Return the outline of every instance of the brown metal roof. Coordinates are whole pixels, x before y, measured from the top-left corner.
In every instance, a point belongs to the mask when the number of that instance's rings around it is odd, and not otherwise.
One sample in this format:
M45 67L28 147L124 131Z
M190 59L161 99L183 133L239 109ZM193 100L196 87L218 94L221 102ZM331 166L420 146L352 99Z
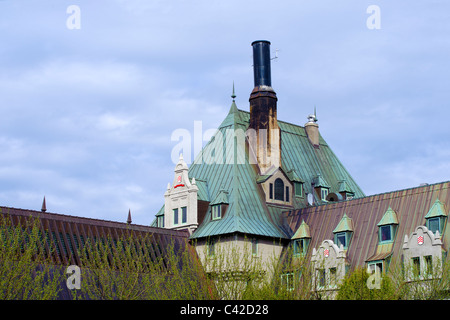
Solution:
M311 241L308 251L310 255L313 248L318 248L324 239L334 239L333 231L345 214L352 219L354 229L347 253L347 257L352 266L363 266L367 260L384 259L392 254L397 255L401 250L405 234L410 235L418 225L426 225L425 216L438 198L449 212L450 204L450 182L439 183L401 190L350 200L305 208L298 210L286 212L287 221L293 233L298 229L303 220L310 226ZM379 249L378 242L378 224L390 206L397 213L398 223L392 250L388 252ZM445 227L443 237L444 250L448 250L450 239L450 229Z
M176 249L182 249L189 245L188 242L189 233L185 230L174 230L110 221L43 212L16 208L4 207L0 206L0 212L12 222L12 225L25 225L27 218L38 218L42 229L48 237L47 239L56 245L56 253L53 259L56 264L61 264L65 265L74 264L80 265L80 258L78 254L78 249L89 239L105 239L109 237L117 240L132 234L138 239L148 236L154 244L152 252L149 253L157 257L162 255L168 246L172 244Z

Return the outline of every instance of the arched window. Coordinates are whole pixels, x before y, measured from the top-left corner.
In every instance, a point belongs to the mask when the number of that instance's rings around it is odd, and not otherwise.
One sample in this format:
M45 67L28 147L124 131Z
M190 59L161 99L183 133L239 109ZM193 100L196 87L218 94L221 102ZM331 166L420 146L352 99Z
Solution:
M274 187L274 196L275 200L279 200L284 201L284 184L282 180L283 179L278 178L275 180Z

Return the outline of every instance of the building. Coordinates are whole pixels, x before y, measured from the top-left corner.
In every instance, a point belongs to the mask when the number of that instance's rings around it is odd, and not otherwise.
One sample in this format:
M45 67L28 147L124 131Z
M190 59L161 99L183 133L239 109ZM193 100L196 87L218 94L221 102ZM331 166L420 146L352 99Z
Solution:
M322 289L336 289L335 285L351 268L362 267L383 272L394 257L402 257L406 261L412 261L423 270L431 260L445 259L449 244L449 231L446 227L450 205L449 182L423 186L371 196L366 196L320 134L316 114L309 115L307 123L301 126L277 119L277 95L271 84L270 41L256 41L252 44L253 52L254 86L249 99L250 112L237 109L235 101L234 87L229 111L216 133L188 168L181 155L175 168L173 178L164 195L164 205L157 214L153 226L171 229L187 229L202 259L215 253L217 245L225 248L231 244L244 247L246 243L251 243L247 253L263 260L273 255L280 257L283 250L292 246L296 255L307 257L316 267Z

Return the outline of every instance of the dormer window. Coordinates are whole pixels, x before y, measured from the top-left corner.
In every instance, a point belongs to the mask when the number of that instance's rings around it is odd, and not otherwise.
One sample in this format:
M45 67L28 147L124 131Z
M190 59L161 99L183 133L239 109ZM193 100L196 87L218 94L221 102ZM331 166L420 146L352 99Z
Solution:
M321 200L326 200L327 196L328 196L329 190L326 188L321 188Z
M346 248L348 243L347 238L347 233L345 232L340 232L335 234L335 242L338 246L342 246L341 245L345 248Z
M384 242L393 241L393 233L394 235L393 225L385 225L379 227L379 242Z
M221 189L218 193L214 200L211 203L211 220L218 220L222 219L223 215L224 215L229 202L228 201L228 193L225 189Z
M435 203L434 203L425 217L426 221L426 225L428 229L434 233L436 233L438 230L440 235L441 233L442 235L447 215L445 211L444 204L438 199L436 199Z
M378 224L377 225L379 228L378 233L379 231L379 244L390 243L394 241L396 229L398 222L397 216L394 210L389 207Z
M343 249L347 249L350 243L351 237L354 232L352 219L350 218L344 213L343 217L342 218L335 229L333 230L334 236L334 243L339 247L343 246L342 247Z
M302 221L302 222L298 229L295 233L293 237L291 239L293 242L293 252L294 256L304 256L307 252L311 237L309 227L305 222L306 221Z
M439 217L434 217L432 218L427 219L427 226L429 230L430 230L434 233L436 233L438 230L440 235L442 231L441 224L441 218Z
M295 196L298 197L303 197L303 184L300 182L294 182Z
M222 218L221 213L221 205L219 204L220 205L216 205L212 206L212 220L217 220Z
M262 175L257 178L256 182L261 185L263 189L265 194L266 202L269 203L281 205L291 205L293 200L294 194L294 190L293 185L289 179L280 168L279 170L267 175Z
M318 197L323 201L328 201L326 200L329 193L329 189L330 187L326 182L321 176L320 174L313 179L314 189L316 190L317 194Z

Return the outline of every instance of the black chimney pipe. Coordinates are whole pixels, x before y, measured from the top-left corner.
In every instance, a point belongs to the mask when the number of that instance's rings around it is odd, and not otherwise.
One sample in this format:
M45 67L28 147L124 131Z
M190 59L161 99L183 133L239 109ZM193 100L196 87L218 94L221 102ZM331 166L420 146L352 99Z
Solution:
M254 83L255 87L263 86L267 86L271 87L271 82L270 47L270 42L266 40L259 40L255 41L251 44L253 48L253 61L254 79Z

